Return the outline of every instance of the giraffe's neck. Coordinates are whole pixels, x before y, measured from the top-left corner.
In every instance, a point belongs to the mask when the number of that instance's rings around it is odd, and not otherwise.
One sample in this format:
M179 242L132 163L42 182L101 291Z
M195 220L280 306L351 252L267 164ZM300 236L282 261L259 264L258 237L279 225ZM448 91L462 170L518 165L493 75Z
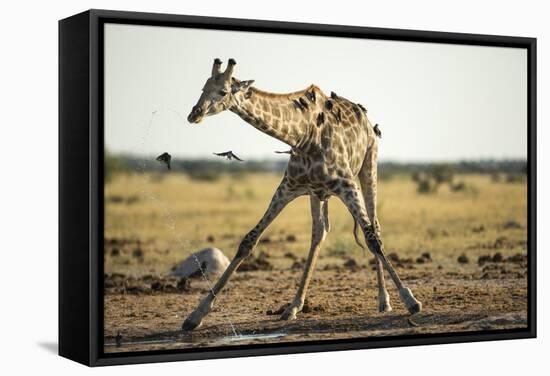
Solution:
M296 108L290 95L275 95L260 91L254 88L250 88L248 92L240 95L230 109L244 120L259 130L293 147L297 147L302 141L307 133L312 111L302 111Z

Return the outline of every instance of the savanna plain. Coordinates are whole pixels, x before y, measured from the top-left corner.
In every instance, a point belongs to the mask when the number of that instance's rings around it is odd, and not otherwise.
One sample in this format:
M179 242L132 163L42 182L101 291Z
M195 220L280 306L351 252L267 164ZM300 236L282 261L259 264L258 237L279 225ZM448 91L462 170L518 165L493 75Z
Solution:
M230 259L234 256L241 238L260 220L283 173L267 172L231 173L211 178L196 178L178 171L121 172L107 180L105 187L104 278L104 352L118 352L284 342L462 332L523 328L527 326L527 186L525 180L514 181L485 174L460 174L458 184L440 184L436 190L407 174L397 174L381 179L378 184L378 213L386 252L401 277L423 304L423 310L411 317L405 309L391 280L386 278L393 311L378 313L376 272L372 255L358 247L354 241L352 217L337 197L329 200L331 230L322 247L303 311L292 321L279 321L279 314L295 295L309 248L311 229L309 198L302 197L289 204L263 235L253 254L242 264L221 294L201 327L190 333L180 332L181 323L208 291L215 278L206 278L198 273L192 279L169 276L171 269L194 252L207 247L217 247Z

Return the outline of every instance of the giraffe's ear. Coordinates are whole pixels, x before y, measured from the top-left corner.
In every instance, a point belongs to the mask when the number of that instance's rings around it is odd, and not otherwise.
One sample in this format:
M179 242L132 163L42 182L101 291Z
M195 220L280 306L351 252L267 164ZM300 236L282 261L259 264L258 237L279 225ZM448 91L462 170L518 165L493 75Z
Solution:
M232 87L232 93L234 94L240 91L246 91L254 82L254 80L247 80L243 81L237 81L233 82Z

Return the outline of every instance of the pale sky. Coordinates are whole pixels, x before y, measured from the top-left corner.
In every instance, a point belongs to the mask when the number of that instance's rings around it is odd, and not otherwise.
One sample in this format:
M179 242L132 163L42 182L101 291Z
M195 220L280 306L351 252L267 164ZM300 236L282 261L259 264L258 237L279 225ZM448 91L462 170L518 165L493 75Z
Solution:
M255 79L255 87L269 92L282 93L301 90L314 82L327 94L333 91L366 107L372 124L379 123L383 138L380 142L379 158L383 161L446 161L488 158L527 158L527 54L525 49L471 46L342 38L126 25L106 24L105 32L105 145L111 152L156 155L166 151L178 158L212 158L212 152L232 150L243 159L287 159L288 155L273 154L275 150L287 150L287 146L257 130L229 111L205 119L198 125L190 125L185 118L199 97L203 84L210 75L213 59L219 57L225 64L230 57L237 61L234 77L242 80Z

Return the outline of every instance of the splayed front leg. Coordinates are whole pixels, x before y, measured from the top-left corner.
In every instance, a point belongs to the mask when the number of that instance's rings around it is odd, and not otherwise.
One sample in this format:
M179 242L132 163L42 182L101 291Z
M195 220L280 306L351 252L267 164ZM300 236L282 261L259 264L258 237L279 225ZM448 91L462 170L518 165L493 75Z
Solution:
M300 284L294 300L289 307L286 308L280 317L281 320L295 320L297 313L301 311L304 305L306 293L312 276L318 254L322 243L325 238L329 228L328 211L328 201L321 202L317 196L310 196L312 220L312 236L311 245L308 257Z
M389 312L393 310L390 303L390 297L386 288L383 272L383 265L381 261L377 259L377 275L379 291L378 292L378 308L379 312Z
M228 282L228 280L245 258L251 254L260 236L267 227L277 216L286 205L301 193L290 188L286 179L283 179L274 195L270 204L265 214L255 227L247 234L241 242L235 256L227 268L208 294L198 306L186 319L182 325L182 330L189 331L197 328L201 325L204 318L211 310L214 302L217 296Z
M286 308L279 318L282 320L294 320L298 317L296 317L297 313L301 311L303 307L303 303L297 303L293 302L290 306Z
M186 318L182 325L182 331L191 331L201 326L204 318L211 310L217 295L223 288L231 276L246 256L251 252L252 246L246 242L247 237L245 237L240 246L238 252L222 275L208 294L200 303L196 309ZM245 247L248 247L249 251L247 252L244 251Z
M182 325L182 331L190 331L195 329L201 326L204 317L209 313L212 308L213 304L213 300L209 294L189 316L185 320Z

